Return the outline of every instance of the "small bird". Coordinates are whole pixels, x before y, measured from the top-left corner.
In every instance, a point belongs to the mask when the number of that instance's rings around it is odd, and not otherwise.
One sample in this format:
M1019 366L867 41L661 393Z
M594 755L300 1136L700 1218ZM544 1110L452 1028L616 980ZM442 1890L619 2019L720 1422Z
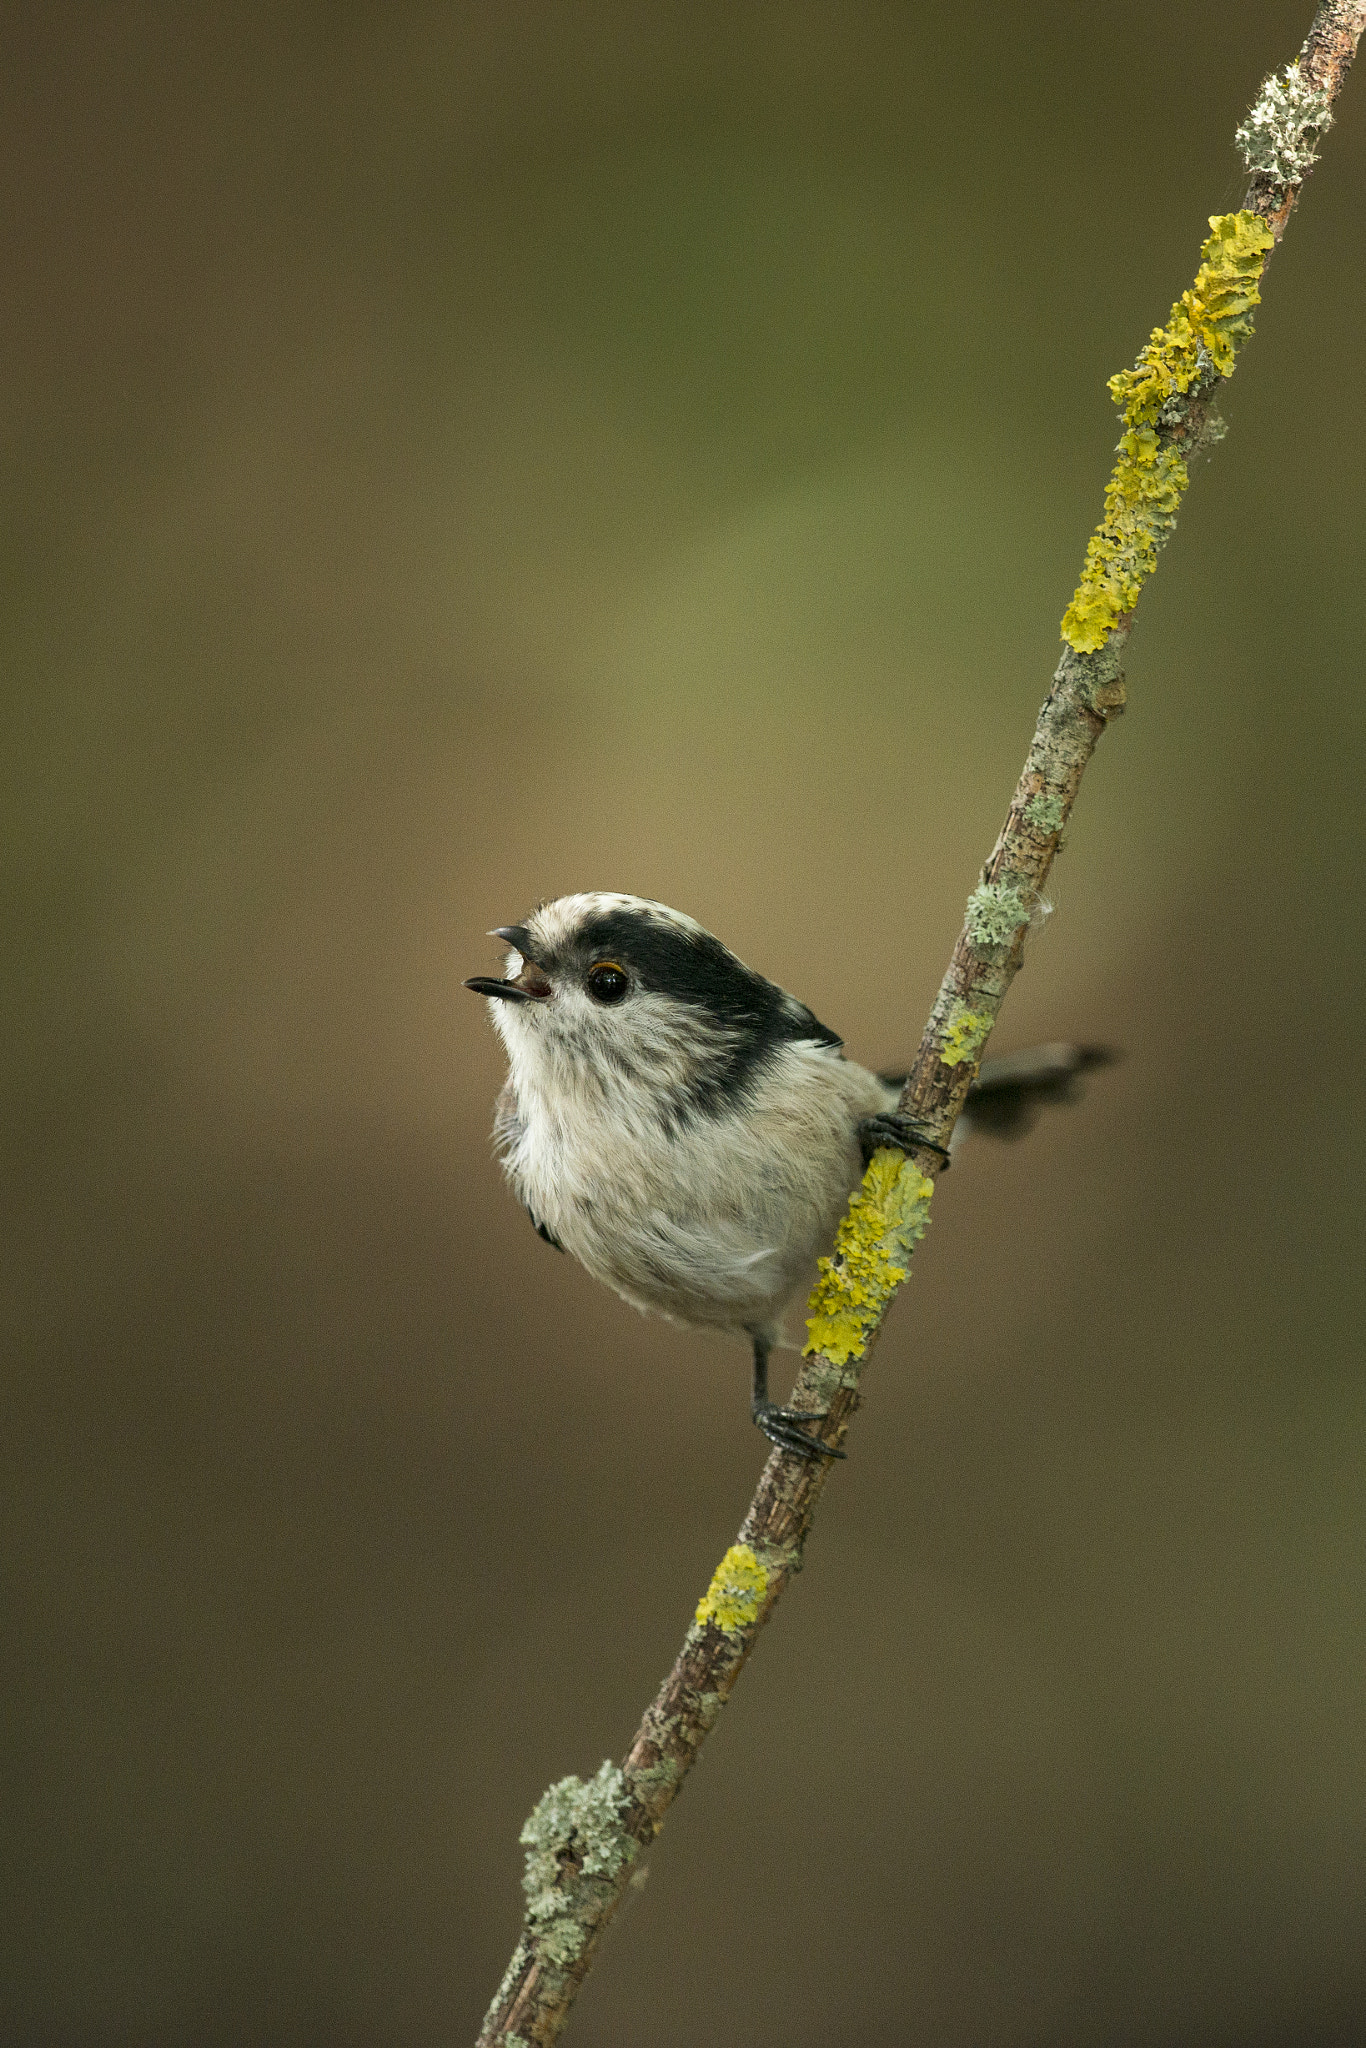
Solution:
M820 1417L776 1405L768 1396L769 1352L786 1341L783 1312L812 1285L815 1257L825 1250L874 1149L926 1141L897 1111L901 1079L875 1073L846 1058L841 1039L797 999L749 967L698 922L659 903L624 894L582 893L542 904L521 923L491 932L508 946L504 978L474 977L464 986L487 998L511 1068L497 1105L493 1135L505 1172L540 1236L640 1309L748 1338L753 1350L752 1419L775 1444L805 1457L837 1455L804 1427ZM983 1065L955 1134L972 1124L1008 1137L1024 1132L1040 1102L1067 1099L1079 1072L1110 1057L1101 1049L1054 1044Z

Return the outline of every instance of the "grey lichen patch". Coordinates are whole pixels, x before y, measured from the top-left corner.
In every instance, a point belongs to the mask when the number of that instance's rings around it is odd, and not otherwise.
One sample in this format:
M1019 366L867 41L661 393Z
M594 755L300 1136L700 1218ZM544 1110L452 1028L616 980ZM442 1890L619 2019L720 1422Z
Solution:
M1208 410L1199 435L1192 452L1203 454L1207 452L1226 438L1228 431L1227 423L1218 408L1211 404Z
M1235 139L1248 171L1287 186L1301 182L1318 158L1314 145L1332 123L1330 95L1316 88L1301 71L1297 61L1288 65L1280 78L1274 73L1267 78L1244 123L1236 130Z
M518 1977L529 1959L530 1951L524 1934L518 1941L507 1969L491 2003L485 2018L483 2032L487 2032L503 2008ZM513 2048L519 2037L510 2034L506 2037L508 2048Z
M1111 639L1097 650L1079 651L1070 647L1066 649L1055 676L1055 686L1063 687L1088 709L1107 719L1123 709L1126 695L1125 680L1118 649Z
M726 1702L726 1697L715 1690L699 1691L688 1689L684 1696L685 1704L681 1712L664 1718L663 1728L670 1736L684 1740L690 1748L696 1745L698 1728L708 1733ZM706 1626L693 1621L685 1636L685 1654L705 1647L707 1640Z
M655 1763L638 1768L632 1772L631 1784L636 1797L648 1809L653 1809L663 1794L673 1792L682 1776L684 1767L676 1758L662 1754Z
M1040 792L1030 798L1024 809L1025 820L1038 831L1050 834L1058 830L1063 822L1066 809L1065 799L1057 795L1047 796Z
M630 1801L621 1769L607 1760L587 1783L572 1774L547 1789L522 1829L520 1839L527 1852L523 1886L527 1901L527 1920L541 1953L552 1963L565 1967L582 1952L590 1926L616 1893L618 1877L637 1854L637 1844L622 1824L622 1811Z
M838 1391L857 1388L861 1375L861 1368L847 1363L838 1366L820 1353L808 1359L803 1366L803 1387L817 1398L818 1403L828 1407Z
M1033 893L1014 884L984 882L973 891L968 900L966 910L969 937L976 946L992 947L1009 943L1018 929L1030 923L1034 910Z
M540 1930L540 1949L543 1957L561 1968L566 1968L581 1954L587 1939L586 1932L579 1922L565 1914L552 1920Z

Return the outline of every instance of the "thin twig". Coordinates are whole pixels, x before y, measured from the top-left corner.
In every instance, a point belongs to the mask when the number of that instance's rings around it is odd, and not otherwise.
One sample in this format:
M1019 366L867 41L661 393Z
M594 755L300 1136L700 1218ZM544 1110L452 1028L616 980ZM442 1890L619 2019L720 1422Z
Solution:
M1254 172L1241 213L1214 220L1198 278L1128 371L1111 382L1126 428L1083 578L1063 625L1067 642L1004 824L982 874L903 1093L901 1106L939 1146L947 1144L1021 954L1085 768L1108 721L1124 708L1121 660L1139 590L1173 525L1192 454L1220 430L1212 399L1247 334L1264 267L1289 218L1366 23L1366 0L1329 0L1316 13L1297 66L1268 81L1239 140ZM680 1651L619 1769L607 1763L587 1785L569 1777L547 1792L526 1826L528 1911L523 1933L484 2023L478 2048L544 2048L556 2039L643 1846L652 1840L790 1577L800 1566L803 1547L830 1466L775 1450L769 1457L738 1538L719 1566ZM826 1419L811 1426L837 1447L859 1402L860 1374L919 1234L942 1159L927 1147L909 1156L879 1151L843 1222L811 1303L810 1338L792 1403Z

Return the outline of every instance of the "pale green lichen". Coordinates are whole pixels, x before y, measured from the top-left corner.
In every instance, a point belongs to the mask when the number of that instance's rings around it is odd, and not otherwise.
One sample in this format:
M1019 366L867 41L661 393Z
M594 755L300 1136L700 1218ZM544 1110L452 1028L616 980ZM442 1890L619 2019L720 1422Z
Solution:
M541 1955L560 1968L567 1968L581 1954L587 1939L585 1930L576 1919L567 1915L555 1919L540 1930L539 1946Z
M1118 647L1108 640L1102 648L1081 654L1065 643L1054 679L1054 686L1107 721L1123 711L1126 699L1126 682Z
M950 1009L942 1047L939 1056L941 1063L951 1067L973 1060L992 1030L993 1019L989 1014L974 1011L964 1002L956 998Z
M1202 263L1193 285L1173 307L1166 328L1155 329L1132 370L1119 371L1108 384L1124 424L1116 464L1106 489L1103 521L1088 544L1083 576L1062 623L1062 637L1077 652L1100 649L1122 615L1133 607L1173 526L1190 475L1182 455L1159 436L1159 424L1173 425L1194 382L1211 371L1225 377L1232 373L1238 349L1252 332L1251 311L1260 301L1258 285L1264 258L1275 239L1257 214L1244 211L1210 218L1211 234L1202 247Z
M1300 183L1318 159L1313 145L1332 124L1330 95L1312 85L1295 61L1286 66L1282 79L1273 74L1266 79L1244 123L1236 131L1235 140L1249 173L1263 175L1284 186Z
M1215 406L1211 405L1202 428L1197 446L1199 452L1204 452L1223 441L1227 437L1228 427L1222 415Z
M1026 821L1041 832L1050 833L1057 831L1063 822L1066 808L1065 801L1060 795L1046 796L1041 791L1032 796L1026 804L1023 813Z
M632 1785L638 1799L648 1807L652 1806L662 1793L673 1790L681 1779L683 1767L677 1759L663 1754L654 1764L636 1768L632 1774Z
M527 1901L527 1920L541 1954L561 1968L573 1962L586 1944L588 1920L611 1896L620 1872L637 1854L637 1844L622 1823L622 1813L629 1801L621 1768L606 1760L589 1782L570 1775L548 1788L524 1825L519 1839L527 1851L523 1887Z
M984 882L973 891L967 902L966 914L969 937L975 945L989 947L1008 943L1020 927L1029 924L1036 908L1036 899L1031 892L1014 884Z
M694 1618L700 1627L712 1623L728 1633L736 1633L753 1623L762 1604L768 1585L768 1572L749 1545L739 1544L730 1547L716 1569L707 1592L697 1606Z
M487 2033L495 2024L517 1980L528 1960L530 1951L525 1934L519 1939L507 1968L487 2012L481 2033ZM509 2035L507 2039L510 2048L518 2037Z
M818 1260L819 1277L808 1304L806 1355L818 1354L837 1367L866 1352L868 1340L898 1285L907 1277L911 1252L926 1228L933 1183L900 1154L887 1147L876 1151L839 1227L832 1256Z
M836 1366L822 1355L809 1354L802 1371L802 1385L809 1398L827 1409L839 1391L854 1389L858 1383L861 1372L857 1363L851 1365L847 1358ZM802 1570L800 1554L789 1568L794 1572Z

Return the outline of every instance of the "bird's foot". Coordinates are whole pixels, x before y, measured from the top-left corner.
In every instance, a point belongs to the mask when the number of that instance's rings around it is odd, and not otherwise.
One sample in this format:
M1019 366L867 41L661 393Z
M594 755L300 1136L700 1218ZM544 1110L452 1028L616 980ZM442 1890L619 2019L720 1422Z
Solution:
M820 1457L845 1458L846 1452L827 1445L800 1425L824 1420L826 1411L800 1411L765 1400L753 1403L752 1420L777 1447L808 1459Z
M865 1170L877 1149L888 1147L908 1153L916 1146L939 1153L946 1166L950 1163L950 1154L946 1147L927 1137L912 1120L896 1112L887 1112L870 1117L859 1125L858 1133Z

